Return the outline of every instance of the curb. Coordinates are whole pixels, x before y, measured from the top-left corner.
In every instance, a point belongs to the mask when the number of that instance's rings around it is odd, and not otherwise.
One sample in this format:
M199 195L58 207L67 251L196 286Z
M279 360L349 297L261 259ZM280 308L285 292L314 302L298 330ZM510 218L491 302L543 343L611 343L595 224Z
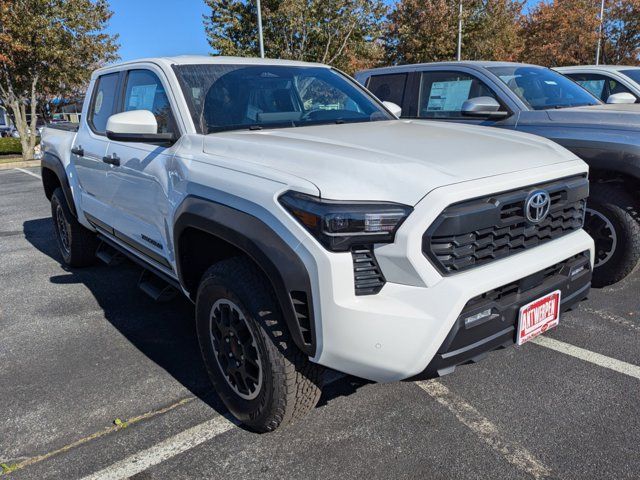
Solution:
M6 163L0 163L0 170L10 169L17 168L34 167L38 167L42 164L40 160L31 160L29 161L21 161Z

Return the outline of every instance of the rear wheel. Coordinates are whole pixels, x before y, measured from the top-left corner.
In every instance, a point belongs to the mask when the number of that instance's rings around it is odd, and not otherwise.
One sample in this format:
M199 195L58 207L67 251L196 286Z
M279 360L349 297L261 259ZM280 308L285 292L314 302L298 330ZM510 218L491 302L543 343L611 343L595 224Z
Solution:
M65 197L61 188L57 187L52 195L51 202L52 219L54 226L55 235L59 250L62 256L64 263L72 267L82 267L90 265L94 263L96 250L98 245L98 241L95 234L80 224L71 212L69 208Z
M248 259L237 257L216 263L204 275L198 291L196 306L197 333L202 354L211 380L219 395L231 413L243 423L257 431L266 432L294 422L307 414L318 402L321 391L321 367L312 363L293 343L274 297L271 286L262 273Z
M585 220L585 229L595 240L595 264L593 280L593 286L600 287L610 285L623 279L634 269L640 259L640 218L636 202L624 188L617 184L592 184Z

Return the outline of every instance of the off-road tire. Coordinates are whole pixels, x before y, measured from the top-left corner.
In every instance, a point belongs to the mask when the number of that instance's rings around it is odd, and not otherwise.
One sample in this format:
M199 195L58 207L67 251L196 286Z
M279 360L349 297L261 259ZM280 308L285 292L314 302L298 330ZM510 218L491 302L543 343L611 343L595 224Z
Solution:
M594 269L592 285L596 287L602 287L613 284L623 279L634 270L640 259L640 212L637 201L620 185L612 183L597 183L591 185L591 190L587 208L595 211L606 218L614 228L617 245L609 260ZM590 222L588 213L585 229L596 241L596 259L602 254L599 248L598 235L593 226L594 222Z
M83 267L91 265L95 263L95 254L99 243L95 234L81 225L69 209L66 199L61 188L57 187L52 195L51 202L51 209L56 241L61 255L65 264L71 267ZM63 222L65 231L64 233L60 222Z
M230 412L243 424L258 432L268 432L295 422L305 416L316 406L321 394L322 367L311 362L296 346L292 340L270 284L261 271L248 258L234 257L215 264L204 273L199 286L196 303L196 327L202 355L210 378L221 399ZM240 309L253 336L258 350L263 374L261 387L256 390L256 399L244 399L232 388L216 358L211 335L211 319L214 305L221 300L233 302Z

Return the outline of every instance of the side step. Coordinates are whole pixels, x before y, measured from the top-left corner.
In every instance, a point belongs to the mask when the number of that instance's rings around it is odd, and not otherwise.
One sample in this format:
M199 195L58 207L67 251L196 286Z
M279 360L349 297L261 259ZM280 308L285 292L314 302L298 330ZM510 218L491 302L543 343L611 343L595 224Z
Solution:
M123 254L103 241L101 241L96 251L96 257L109 266L115 266L120 264L124 261L125 257Z
M174 299L179 292L174 287L146 269L143 269L138 284L139 288L156 302L168 302Z

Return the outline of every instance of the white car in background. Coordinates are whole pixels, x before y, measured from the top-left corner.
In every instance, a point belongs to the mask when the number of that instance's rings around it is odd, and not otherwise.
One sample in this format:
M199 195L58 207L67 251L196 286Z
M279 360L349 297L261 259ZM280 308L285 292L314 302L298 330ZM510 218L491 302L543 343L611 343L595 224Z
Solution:
M627 66L601 65L586 66L560 67L554 69L567 76L589 91L595 96L599 98L606 103L640 103L640 67Z

